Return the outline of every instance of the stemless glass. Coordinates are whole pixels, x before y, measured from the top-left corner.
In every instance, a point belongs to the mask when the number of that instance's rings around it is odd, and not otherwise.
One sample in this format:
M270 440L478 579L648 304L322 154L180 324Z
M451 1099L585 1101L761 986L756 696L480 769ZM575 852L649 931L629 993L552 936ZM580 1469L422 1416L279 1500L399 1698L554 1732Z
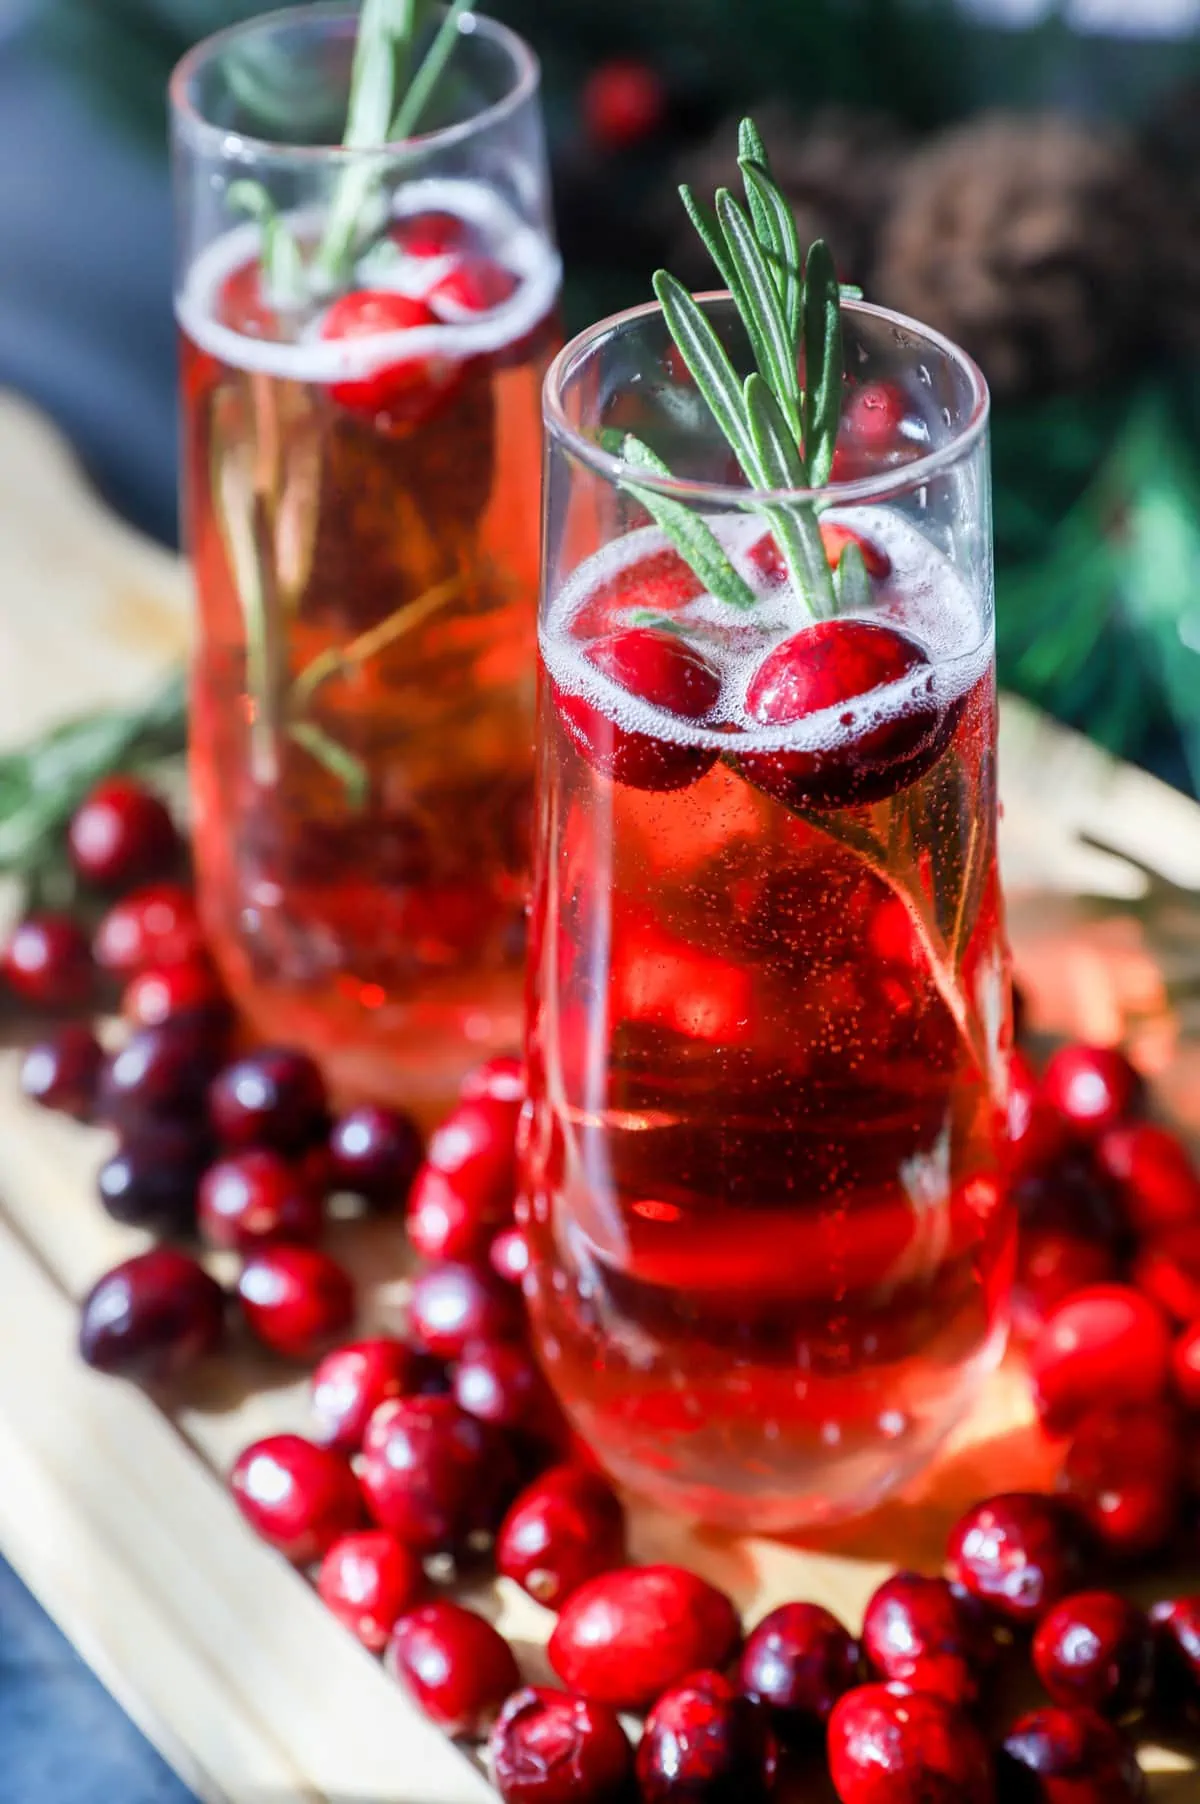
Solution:
M845 307L847 391L832 486L816 495L749 493L652 305L596 325L561 352L545 384L548 449L528 1050L531 1102L522 1157L533 1320L544 1366L583 1435L617 1477L675 1509L747 1529L777 1532L862 1512L920 1465L967 1407L1004 1346L1014 1233L997 1166L1009 1040L1008 971L995 857L995 705L986 385L972 362L935 333L870 305ZM856 538L871 580L859 606L823 625L805 624L783 572L766 509L814 508L831 562ZM757 598L742 611L710 596L639 504L638 489L680 502L706 519ZM700 300L742 373L750 354L727 296ZM676 475L661 478L616 456L628 431L648 442ZM765 696L807 694L791 724L772 725Z
M442 1105L466 1063L519 1040L531 804L542 379L556 345L560 268L551 228L536 62L522 41L494 21L466 14L422 134L378 151L342 149L357 22L353 7L314 6L269 15L204 42L178 66L171 88L179 222L177 309L182 336L183 511L198 595L190 722L196 853L203 915L231 990L259 1035L309 1048L338 1088L404 1101L429 1114ZM269 292L260 261L270 227L263 194L310 251L339 223L362 229L364 247L309 305L290 309ZM259 218L246 218L247 183L257 184Z

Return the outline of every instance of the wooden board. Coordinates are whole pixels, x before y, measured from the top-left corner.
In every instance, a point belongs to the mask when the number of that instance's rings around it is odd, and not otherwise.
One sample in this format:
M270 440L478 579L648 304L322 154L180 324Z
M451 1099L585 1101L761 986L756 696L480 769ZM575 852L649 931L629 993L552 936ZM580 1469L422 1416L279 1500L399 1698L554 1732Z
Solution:
M0 1052L0 1548L199 1796L243 1804L470 1804L491 1795L475 1763L430 1728L369 1656L327 1616L305 1581L248 1533L224 1493L223 1476L241 1446L262 1432L305 1425L305 1384L245 1351L169 1412L130 1387L95 1377L74 1356L75 1301L100 1271L144 1242L103 1215L91 1191L106 1137L27 1107L16 1093L16 1048ZM1014 703L1004 712L1004 852L1019 961L1035 992L1039 1027L1108 1035L1128 1031L1178 1116L1200 1129L1200 808ZM185 638L186 583L177 562L117 526L92 503L54 437L26 408L0 400L0 737L17 739L64 711L131 696L178 654ZM639 1506L633 1517L634 1556L690 1563L728 1588L751 1619L784 1597L812 1597L857 1623L866 1597L894 1562L938 1566L950 1520L987 1489L1048 1482L1055 1456L1035 1427L1022 1374L1012 1365L998 1373L981 1408L923 1482L872 1518L813 1547L725 1538ZM331 1245L361 1279L365 1325L394 1326L404 1305L404 1243L394 1222L340 1225ZM546 1676L542 1646L552 1617L504 1582L473 1598L512 1635L527 1674ZM1195 1800L1198 1781L1178 1755L1149 1750L1155 1800Z

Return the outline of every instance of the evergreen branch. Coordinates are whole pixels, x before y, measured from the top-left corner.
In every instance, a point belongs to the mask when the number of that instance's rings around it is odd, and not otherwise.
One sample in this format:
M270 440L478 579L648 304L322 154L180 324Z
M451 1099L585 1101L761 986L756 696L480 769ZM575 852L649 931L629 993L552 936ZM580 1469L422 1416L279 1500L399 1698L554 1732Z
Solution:
M758 604L753 590L732 566L718 538L705 520L685 504L626 479L620 485L644 507L669 541L711 594L726 604L745 610ZM602 444L629 464L665 478L672 476L669 467L635 436L614 431L600 435Z
M803 426L809 473L813 486L823 487L831 474L841 412L843 376L840 292L832 256L825 241L819 239L810 249L805 272L804 295L804 343L806 358L806 385Z
M433 93L457 42L460 21L473 0L452 0L426 55L406 91L391 124L389 137L392 141L403 140L414 131Z
M797 345L784 316L781 299L749 219L726 189L717 193L717 211L733 265L739 276L733 292L742 320L756 352L760 373L772 390L797 441L801 430Z
M662 269L653 276L653 286L672 337L717 424L736 455L749 481L756 486L763 486L744 413L741 387L729 358L707 318L682 283Z
M772 269L791 340L795 344L801 329L803 296L802 257L794 214L777 187L767 178L761 165L743 157L739 163L752 215L761 243L773 245Z
M860 546L852 541L844 546L834 579L838 611L844 613L869 611L872 603L871 581Z
M342 785L351 807L360 811L365 807L369 792L369 776L366 763L311 721L298 721L287 728L288 737L306 751L332 776Z
M244 212L259 224L262 236L261 262L267 294L275 306L282 310L292 310L304 306L307 296L303 257L296 237L277 210L270 194L262 184L250 178L244 178L232 184L227 191L227 202L231 207Z

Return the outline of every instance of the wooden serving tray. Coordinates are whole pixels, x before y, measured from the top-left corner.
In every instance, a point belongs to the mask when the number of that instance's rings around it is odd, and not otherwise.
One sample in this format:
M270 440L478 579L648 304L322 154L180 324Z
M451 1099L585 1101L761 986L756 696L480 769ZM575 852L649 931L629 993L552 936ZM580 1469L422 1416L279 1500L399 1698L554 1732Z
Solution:
M105 1137L25 1105L16 1091L17 1047L0 1052L0 1548L129 1711L202 1798L230 1804L469 1804L492 1796L476 1762L432 1730L375 1662L328 1616L305 1580L250 1534L227 1499L223 1477L240 1447L261 1433L306 1426L305 1381L247 1351L230 1357L172 1410L83 1368L74 1351L77 1300L100 1272L144 1243L144 1236L110 1222L92 1195ZM1019 971L1033 999L1035 1028L1128 1039L1171 1113L1200 1133L1200 807L1015 703L1005 705L1003 730L1004 853ZM186 581L179 562L119 526L93 502L53 433L25 407L0 397L0 739L16 740L65 713L134 696L179 656L185 639ZM635 1504L633 1555L692 1564L731 1591L751 1620L787 1597L821 1600L856 1626L867 1597L891 1565L939 1566L949 1523L967 1503L990 1490L1049 1483L1057 1455L1036 1429L1022 1372L1012 1363L997 1374L980 1409L922 1483L870 1519L813 1547L715 1535ZM396 1222L342 1223L331 1243L362 1283L365 1326L395 1327L404 1302L404 1238ZM529 1676L548 1677L541 1647L553 1618L504 1581L471 1598L511 1634ZM1196 1804L1197 1770L1176 1752L1146 1750L1155 1804Z

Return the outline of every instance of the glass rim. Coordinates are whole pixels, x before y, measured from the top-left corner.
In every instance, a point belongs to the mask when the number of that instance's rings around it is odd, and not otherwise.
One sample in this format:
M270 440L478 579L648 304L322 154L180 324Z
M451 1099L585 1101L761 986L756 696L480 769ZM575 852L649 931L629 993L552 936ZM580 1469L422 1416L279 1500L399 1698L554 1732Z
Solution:
M236 161L252 155L310 165L326 162L348 163L406 151L446 148L468 140L511 114L538 92L541 76L540 60L523 38L504 23L485 14L468 11L457 22L459 37L480 35L502 45L509 57L513 73L512 86L499 98L466 119L423 133L369 147L290 144L220 126L200 112L189 90L200 70L211 58L239 40L267 34L290 23L332 24L356 18L362 8L353 0L324 0L323 4L285 6L233 24L203 38L178 60L167 83L172 121L193 146L218 151L226 160Z
M970 453L986 434L991 406L987 382L977 362L946 336L910 317L876 304L857 299L842 301L843 311L902 327L941 354L966 376L971 394L971 407L964 423L945 444L895 468L810 488L764 489L659 475L605 450L568 420L563 402L563 389L578 360L605 338L633 324L663 313L659 301L642 303L594 323L569 341L550 365L543 384L543 417L551 436L587 466L616 485L631 484L681 502L697 502L745 510L746 506L805 503L831 505L884 499L920 486ZM693 296L699 305L733 301L729 290L707 290Z

